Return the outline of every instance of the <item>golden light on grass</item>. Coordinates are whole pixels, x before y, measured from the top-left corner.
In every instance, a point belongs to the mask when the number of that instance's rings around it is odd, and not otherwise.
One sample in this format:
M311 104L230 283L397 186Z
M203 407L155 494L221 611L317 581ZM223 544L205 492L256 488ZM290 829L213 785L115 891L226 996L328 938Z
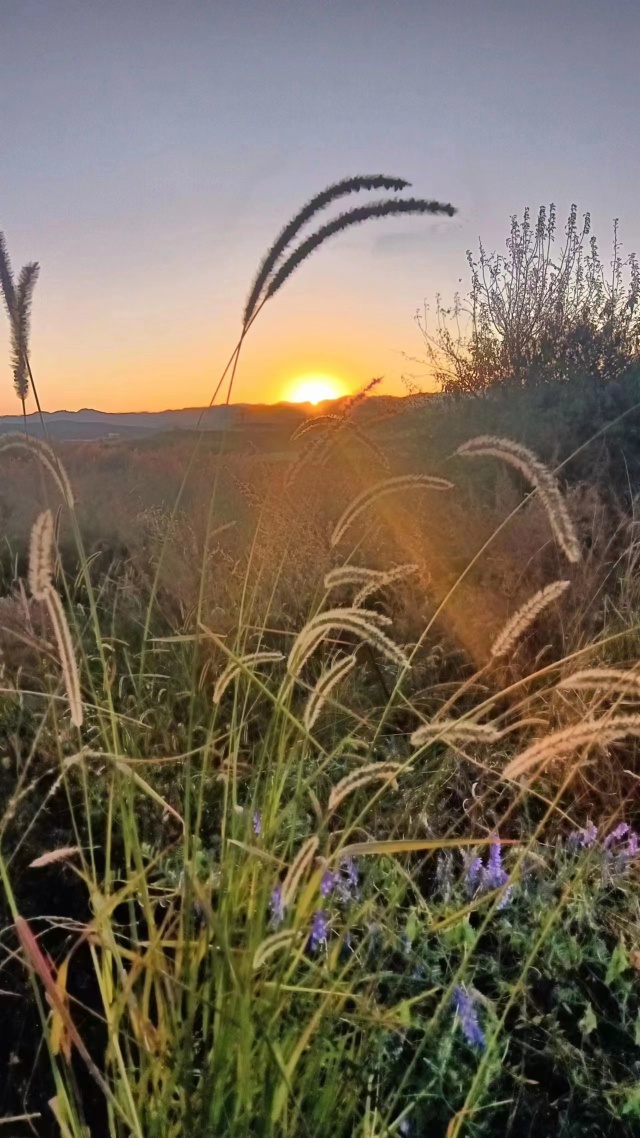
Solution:
M284 397L287 402L317 404L324 401L337 399L348 393L346 384L338 378L327 373L309 373L298 376L288 385Z

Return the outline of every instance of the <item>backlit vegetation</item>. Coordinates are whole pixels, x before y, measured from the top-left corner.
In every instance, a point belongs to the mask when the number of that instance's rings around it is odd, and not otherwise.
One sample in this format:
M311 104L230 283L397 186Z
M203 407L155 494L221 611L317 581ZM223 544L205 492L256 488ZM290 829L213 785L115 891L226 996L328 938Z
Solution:
M12 1118L11 1133L84 1138L183 1138L186 1134L339 1137L636 1134L640 1117L640 927L637 795L640 722L640 595L637 584L635 335L617 296L575 293L581 246L574 226L566 238L571 267L552 272L550 220L511 232L534 285L514 285L511 267L492 259L491 296L520 297L506 349L498 336L485 372L472 352L456 389L513 389L485 400L414 397L398 405L361 398L258 446L229 430L130 444L93 443L53 447L22 435L0 438L4 547L0 605L2 765L0 819L2 1062L0 1121ZM318 211L361 189L402 191L404 181L379 177L349 179L320 194L283 230L257 274L225 379L229 399L243 340L259 311L312 250L353 223L404 212L451 214L452 207L418 199L374 200L301 237ZM585 348L575 374L556 375L581 311L587 340L601 333L607 303L625 363L607 370L606 400L587 395L603 374ZM548 337L556 337L548 383L529 383ZM473 264L472 297L483 288Z

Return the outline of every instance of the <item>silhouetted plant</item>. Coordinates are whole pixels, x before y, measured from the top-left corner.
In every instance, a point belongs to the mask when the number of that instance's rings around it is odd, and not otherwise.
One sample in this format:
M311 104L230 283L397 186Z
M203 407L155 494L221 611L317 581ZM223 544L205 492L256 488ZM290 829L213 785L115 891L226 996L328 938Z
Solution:
M22 402L23 414L26 414L25 402L28 394L30 373L28 355L31 307L34 288L39 274L39 265L35 262L28 263L21 269L16 287L4 235L0 231L0 282L10 323L11 333L12 362L16 392Z
M265 299L272 297L301 263L323 243L330 237L352 226L374 218L407 214L445 214L452 217L457 211L450 203L442 203L437 201L411 198L409 199L387 199L378 203L373 203L341 214L312 234L297 247L273 275L266 289Z
M318 212L339 198L361 190L375 190L382 189L398 191L408 187L410 183L402 179L381 175L366 175L347 178L331 185L313 197L287 224L280 233L264 258L253 283L245 309L244 318L245 326L249 322L261 297L265 285L277 262L303 226Z
M415 316L426 345L429 364L443 392L480 394L494 387L508 385L518 387L590 377L599 384L618 378L640 359L640 268L635 254L621 258L617 219L614 223L611 270L608 274L600 257L596 240L590 233L590 215L585 213L582 226L578 226L576 205L571 207L562 248L555 254L556 217L555 206L540 207L535 227L526 208L521 222L513 215L506 254L488 253L480 241L478 259L467 253L472 285L466 299L456 295L453 305L447 309L437 297L437 330L430 333L425 311Z

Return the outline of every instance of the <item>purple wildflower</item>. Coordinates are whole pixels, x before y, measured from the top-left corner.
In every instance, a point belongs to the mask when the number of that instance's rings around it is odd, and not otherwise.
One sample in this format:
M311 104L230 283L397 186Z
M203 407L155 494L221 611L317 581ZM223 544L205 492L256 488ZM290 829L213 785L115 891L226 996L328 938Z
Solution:
M338 874L335 871L327 870L324 874L321 881L320 890L321 895L326 898L330 895L336 886Z
M574 851L580 848L590 848L595 842L598 835L598 828L593 822L589 822L586 828L576 830L570 834L567 840L567 844L568 848Z
M262 822L261 815L258 811L254 811L253 816L253 830L255 835L258 836L261 834Z
M328 921L327 916L324 910L317 910L314 915L312 921L311 930L308 942L308 947L314 952L327 943L328 927Z
M508 874L504 869L502 865L502 857L500 844L495 840L491 846L486 868L483 870L481 883L483 891L488 891L500 888L508 882Z
M623 847L618 846L615 851L611 850L607 851L608 858L613 861L613 865L616 870L623 872L628 867L629 863L638 853L639 841L638 834L634 831L628 831L629 835L628 840Z
M279 883L272 892L270 900L271 920L271 924L273 928L277 928L283 921L285 913L285 908L282 896L282 887Z
M629 825L626 823L620 823L607 837L604 842L604 848L609 849L611 845L625 837L629 832Z
M486 1045L485 1035L480 1027L473 999L464 986L458 986L454 989L452 1000L456 1012L459 1019L462 1032L470 1046L483 1049Z
M476 891L481 879L484 869L483 862L481 857L477 857L469 861L466 872L466 887L469 895L473 895Z

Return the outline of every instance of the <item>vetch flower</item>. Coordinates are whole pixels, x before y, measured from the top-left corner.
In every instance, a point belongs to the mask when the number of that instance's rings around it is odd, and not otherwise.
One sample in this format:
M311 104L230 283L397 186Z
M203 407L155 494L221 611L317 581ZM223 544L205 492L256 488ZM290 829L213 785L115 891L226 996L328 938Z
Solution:
M456 986L452 996L452 1001L459 1020L462 1032L470 1046L482 1049L486 1046L486 1039L478 1021L473 999L464 986Z
M579 847L584 848L588 848L592 846L597 838L598 832L598 828L594 823L589 822L586 828L575 831L568 837L568 844L571 848L575 849Z
M324 874L321 881L320 890L321 895L326 898L332 893L336 885L338 875L335 871L327 870Z
M327 945L328 927L328 921L327 916L324 910L317 910L313 916L311 930L308 942L308 946L310 950L315 952L322 946Z
M260 813L258 811L254 811L253 816L253 830L255 835L258 836L261 834L262 821Z
M507 883L509 878L507 873L502 866L502 857L500 844L496 841L492 843L488 859L487 865L482 874L482 883L483 891L488 891L500 888Z
M620 840L629 833L629 825L626 823L620 823L607 837L604 842L604 848L608 849L616 842Z
M468 895L472 897L501 888L507 884L509 876L502 864L501 846L496 836L492 840L490 851L485 866L481 857L474 858L467 863L466 876L466 887ZM504 909L511 899L512 890L509 886L500 899L497 906L498 910Z
M282 887L279 883L272 892L270 900L271 920L271 924L273 928L277 928L283 921L285 913L285 909L282 896Z
M483 862L481 857L475 857L468 863L465 876L466 880L466 886L468 894L472 896L474 895L480 883L484 867Z

